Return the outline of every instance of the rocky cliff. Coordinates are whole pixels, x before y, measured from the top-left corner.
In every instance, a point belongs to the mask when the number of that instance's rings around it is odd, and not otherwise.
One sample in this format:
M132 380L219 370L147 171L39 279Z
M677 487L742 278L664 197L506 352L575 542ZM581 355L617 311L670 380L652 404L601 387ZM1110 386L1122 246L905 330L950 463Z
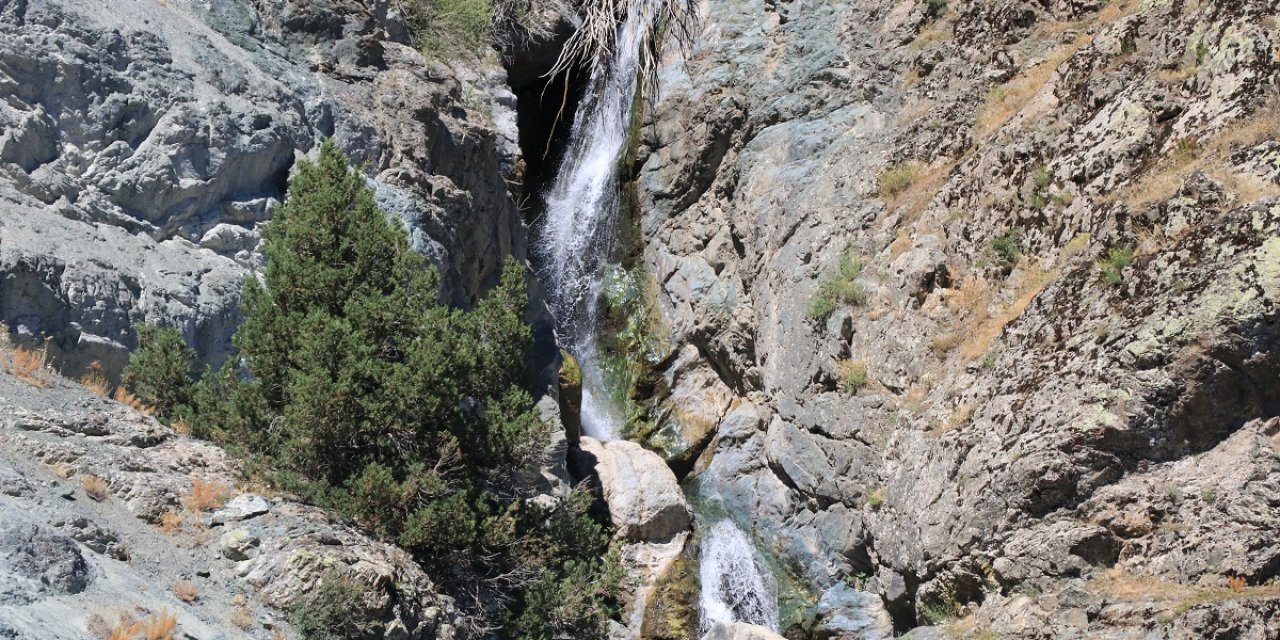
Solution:
M13 332L30 341L48 340L64 371L75 375L95 360L116 373L136 340L131 327L143 320L178 326L208 364L223 360L238 318L238 293L248 270L260 265L259 228L283 194L293 161L330 135L369 175L382 207L408 222L415 245L433 257L446 277L445 297L464 306L495 281L504 255L525 255L524 228L507 183L516 178L518 152L514 100L496 56L445 63L426 60L412 44L402 17L387 2L374 0L241 0L212 2L143 0L107 3L73 0L4 0L0 7L0 248L0 315Z
M881 596L900 632L921 625L974 637L1276 637L1280 457L1277 414L1280 186L1279 53L1274 5L1264 2L710 1L692 57L664 68L661 95L649 108L634 173L644 257L669 345L656 371L668 421L655 443L699 460L691 475L751 525L760 542L788 560L815 596L844 581Z

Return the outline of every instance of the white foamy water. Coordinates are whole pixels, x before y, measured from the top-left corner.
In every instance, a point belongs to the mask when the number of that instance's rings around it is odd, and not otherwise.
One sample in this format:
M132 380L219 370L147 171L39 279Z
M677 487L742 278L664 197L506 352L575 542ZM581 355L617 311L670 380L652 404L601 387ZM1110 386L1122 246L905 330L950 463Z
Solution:
M777 588L759 553L744 532L730 520L724 519L713 526L704 534L700 556L700 576L701 584L700 619L703 632L719 622L744 622L778 630L779 622Z
M598 303L601 295L604 270L617 230L619 208L618 177L619 163L628 138L636 93L642 37L654 14L657 1L630 3L630 13L619 31L614 61L594 74L576 114L566 153L555 181L545 196L545 222L539 232L538 250L542 256L541 275L549 288L551 305L564 344L579 361L583 374L582 426L584 434L601 439L614 439L622 421L608 399L595 347L598 325Z

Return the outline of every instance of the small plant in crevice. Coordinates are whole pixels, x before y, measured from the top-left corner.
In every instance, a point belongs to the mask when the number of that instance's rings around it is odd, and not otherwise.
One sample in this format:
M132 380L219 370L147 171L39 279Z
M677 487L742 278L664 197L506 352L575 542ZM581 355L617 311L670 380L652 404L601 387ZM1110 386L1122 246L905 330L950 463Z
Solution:
M822 321L842 305L858 306L865 303L867 295L866 289L859 280L864 268L864 262L849 250L841 255L835 271L827 275L822 281L810 301L807 311L808 317Z
M48 359L46 348L31 348L24 345L19 345L8 351L7 355L8 361L5 365L6 371L15 377L33 386L42 388L49 386L50 382L44 375L44 369Z
M1102 282L1109 286L1115 286L1123 283L1123 270L1131 264L1133 257L1133 248L1128 246L1111 248L1106 256L1099 260L1098 265Z
M81 477L81 484L83 489L88 496L94 500L100 502L106 499L110 496L109 485L104 479L98 476L90 474L86 474Z
M946 0L925 0L925 16L931 20L939 18L946 14L948 10L948 5Z
M904 192L913 185L921 173L921 167L919 163L908 161L890 167L881 172L878 178L879 195L883 197L893 197Z
M843 359L836 362L836 366L839 374L841 387L844 392L853 395L868 383L868 374L867 365L864 360Z
M988 251L992 261L1006 273L1015 265L1025 249L1024 237L1021 230L1015 227L1010 228L990 240Z

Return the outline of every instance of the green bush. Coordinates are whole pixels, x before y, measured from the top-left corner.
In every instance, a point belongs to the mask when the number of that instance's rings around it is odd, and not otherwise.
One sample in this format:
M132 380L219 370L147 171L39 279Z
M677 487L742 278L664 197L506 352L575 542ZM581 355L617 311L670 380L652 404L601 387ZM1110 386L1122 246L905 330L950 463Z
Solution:
M815 319L824 319L842 305L858 306L865 303L867 294L865 288L859 280L864 267L863 261L851 253L847 252L841 256L835 272L828 275L819 285L818 289L811 299L807 312L808 316Z
M196 355L177 329L143 323L135 327L138 338L138 348L131 354L129 362L124 371L122 380L125 386L144 403L154 408L159 416L166 419L174 416L180 407L191 402L192 377Z
M1123 281L1122 271L1132 262L1133 252L1132 247L1118 247L1110 250L1106 257L1099 261L1099 266L1101 279L1106 285L1111 286L1120 285Z
M439 278L427 259L410 249L406 231L377 208L365 181L331 141L324 142L317 162L301 161L290 183L288 197L264 231L265 274L247 279L242 303L245 318L234 338L238 353L219 371L207 371L196 386L183 416L198 434L214 437L250 458L250 468L312 502L339 511L371 531L406 548L435 575L448 575L444 589L506 604L510 623L544 615L583 638L596 638L597 620L615 614L616 589L603 556L609 547L608 531L589 513L590 495L579 490L550 510L525 501L517 479L536 466L549 439L525 380L532 331L522 320L527 304L523 267L509 259L498 284L468 312L438 303ZM560 583L595 594L572 607L546 611L546 594ZM470 613L489 620L498 613L487 608ZM502 576L533 576L528 584ZM542 637L519 631L509 637Z
M1018 259L1025 249L1023 236L1021 230L1017 228L1010 228L992 239L989 246L990 253L995 261L1003 268L1008 269L1015 265Z
M453 56L463 54L478 54L492 44L494 16L494 5L492 0L411 0L404 4L407 21L413 31L418 46L425 54L437 56Z
M837 367L840 374L841 385L845 392L852 394L856 394L858 390L865 386L868 381L868 373L866 361L858 360L846 359L838 362Z
M303 640L362 640L371 636L375 630L369 622L364 622L364 589L352 579L335 571L327 574L319 581L319 586L312 593L289 609L289 620Z

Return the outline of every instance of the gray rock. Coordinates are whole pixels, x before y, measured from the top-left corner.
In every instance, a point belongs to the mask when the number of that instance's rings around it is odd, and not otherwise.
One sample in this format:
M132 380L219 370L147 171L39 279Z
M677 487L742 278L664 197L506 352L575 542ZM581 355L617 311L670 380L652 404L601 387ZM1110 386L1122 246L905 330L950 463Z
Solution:
M210 516L210 524L216 526L251 519L268 513L271 509L270 503L261 496L253 494L242 494L233 498Z
M844 583L839 583L823 593L816 608L817 623L816 632L818 637L845 640L880 640L894 637L893 622L880 597L873 594L856 590Z
M613 441L603 442L584 436L579 440L579 448L599 479L605 501L618 537L633 541L663 542L688 529L692 521L692 516L685 498L671 470L660 456L628 441Z
M782 636L764 627L742 623L716 623L702 636L701 640L782 640Z
M75 541L40 525L15 521L6 517L7 521L0 524L0 604L25 604L48 596L73 595L84 591L93 579L92 570Z
M257 536L244 529L233 529L226 532L219 538L218 545L224 557L234 561L241 561L248 560L256 554L261 541Z

